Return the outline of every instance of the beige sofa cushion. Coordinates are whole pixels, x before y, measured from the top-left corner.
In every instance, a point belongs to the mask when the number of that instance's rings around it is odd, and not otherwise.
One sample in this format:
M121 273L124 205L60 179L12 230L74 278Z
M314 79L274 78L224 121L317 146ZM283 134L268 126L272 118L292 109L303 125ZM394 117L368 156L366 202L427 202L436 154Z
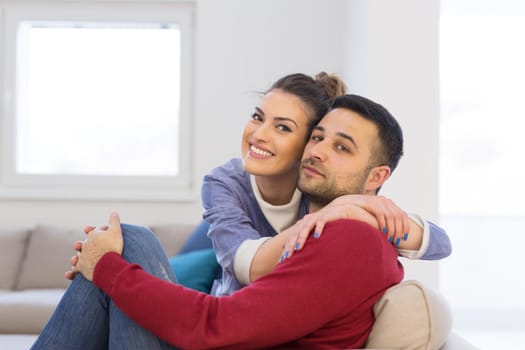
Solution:
M73 246L74 241L82 240L86 237L80 229L75 230L43 225L37 227L31 232L24 259L20 269L9 268L11 280L20 270L20 275L16 284L15 288L21 290L39 288L66 288L69 282L64 276L64 272L70 269L70 259L74 254ZM152 227L167 252L168 256L172 256L176 254L194 229L194 225L165 224ZM9 257L8 262L20 261L14 257Z
M169 257L175 256L179 252L183 245L189 237L191 233L195 230L195 225L175 224L166 224L162 225L154 225L149 227L156 235L163 246L165 250L166 255Z
M21 290L39 288L66 288L70 282L64 277L64 273L71 268L70 258L74 255L73 242L84 239L84 233L80 230L68 230L61 228L50 226L37 226L31 234L16 289Z
M47 322L57 305L64 292L64 289L40 289L33 290L10 292L0 292L0 334L8 333L25 334L38 334Z
M26 244L29 234L29 230L12 230L2 229L0 232L0 289L13 289L16 283L17 277L20 271Z
M450 307L443 296L415 281L405 281L388 289L374 307L376 320L365 347L379 349L432 350L441 348L450 332L452 325L452 319Z

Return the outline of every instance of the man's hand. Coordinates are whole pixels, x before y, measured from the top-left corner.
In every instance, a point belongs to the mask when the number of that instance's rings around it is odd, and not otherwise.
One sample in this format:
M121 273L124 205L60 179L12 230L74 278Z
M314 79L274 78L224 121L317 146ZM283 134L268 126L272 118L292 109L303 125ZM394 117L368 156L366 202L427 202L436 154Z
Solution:
M95 266L103 255L109 252L115 252L122 255L123 245L123 240L119 217L117 213L111 213L109 220L109 224L107 227L95 228L87 232L87 238L82 242L75 242L74 247L77 252L77 257L72 258L73 267L72 272L74 274L80 272L87 279L93 281L93 274Z
M73 280L78 273L78 272L74 271L74 267L77 265L78 261L78 255L81 251L82 247L84 241L75 241L73 244L73 248L76 252L76 253L71 259L71 263L72 269L68 271L66 271L64 275L67 279L72 280ZM106 225L100 226L94 226L90 225L85 227L83 231L86 235L90 232L94 230L106 230L110 227Z

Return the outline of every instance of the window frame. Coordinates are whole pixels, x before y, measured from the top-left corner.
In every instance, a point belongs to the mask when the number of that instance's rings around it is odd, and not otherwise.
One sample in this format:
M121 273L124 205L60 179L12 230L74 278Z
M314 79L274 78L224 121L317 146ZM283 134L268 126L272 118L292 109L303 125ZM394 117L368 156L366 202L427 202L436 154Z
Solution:
M0 198L27 199L86 199L109 200L155 200L168 201L194 199L195 191L192 185L192 125L190 116L192 111L193 13L193 2L185 1L169 1L161 3L149 4L143 2L129 1L111 2L63 1L49 4L31 2L0 4L1 10L0 26L4 34L0 46L0 63L3 77L0 86L2 96L0 114ZM16 172L15 154L16 150L16 66L17 44L16 35L18 23L24 21L63 21L110 22L167 23L177 25L181 33L181 53L179 129L179 174L175 176L150 176L52 175L20 174Z

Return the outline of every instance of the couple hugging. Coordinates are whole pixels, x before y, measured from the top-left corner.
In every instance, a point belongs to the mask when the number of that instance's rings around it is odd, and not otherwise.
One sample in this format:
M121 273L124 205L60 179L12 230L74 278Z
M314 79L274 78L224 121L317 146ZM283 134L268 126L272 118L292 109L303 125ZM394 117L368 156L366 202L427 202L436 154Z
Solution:
M450 254L450 242L444 230L416 215L408 215L390 200L376 194L396 167L403 152L403 136L399 124L383 106L362 96L346 94L345 85L336 76L320 73L315 78L302 74L292 74L279 79L264 94L244 127L242 139L242 159L234 159L215 169L205 177L202 187L204 218L210 225L208 232L223 274L214 284L211 295L189 289L178 284L161 246L152 233L143 227L121 224L118 214L112 212L107 226L85 228L87 240L73 244L78 254L72 258L72 270L65 275L73 280L50 320L35 343L32 349L202 349L301 348L310 349L359 348L364 346L374 323L373 307L387 289L403 280L403 268L398 259L399 255L418 259L440 259Z

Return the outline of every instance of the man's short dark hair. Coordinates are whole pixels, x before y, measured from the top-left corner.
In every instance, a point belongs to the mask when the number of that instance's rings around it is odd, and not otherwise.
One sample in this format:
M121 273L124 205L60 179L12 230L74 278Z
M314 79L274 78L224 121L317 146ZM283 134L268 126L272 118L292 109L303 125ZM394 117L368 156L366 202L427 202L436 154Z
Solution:
M383 165L389 166L392 172L396 167L403 153L403 136L401 128L396 120L390 112L381 105L367 98L357 95L350 94L337 97L332 105L332 109L339 108L347 109L353 111L368 120L374 123L378 129L379 143L380 141L379 149L375 150L372 161L374 166Z

